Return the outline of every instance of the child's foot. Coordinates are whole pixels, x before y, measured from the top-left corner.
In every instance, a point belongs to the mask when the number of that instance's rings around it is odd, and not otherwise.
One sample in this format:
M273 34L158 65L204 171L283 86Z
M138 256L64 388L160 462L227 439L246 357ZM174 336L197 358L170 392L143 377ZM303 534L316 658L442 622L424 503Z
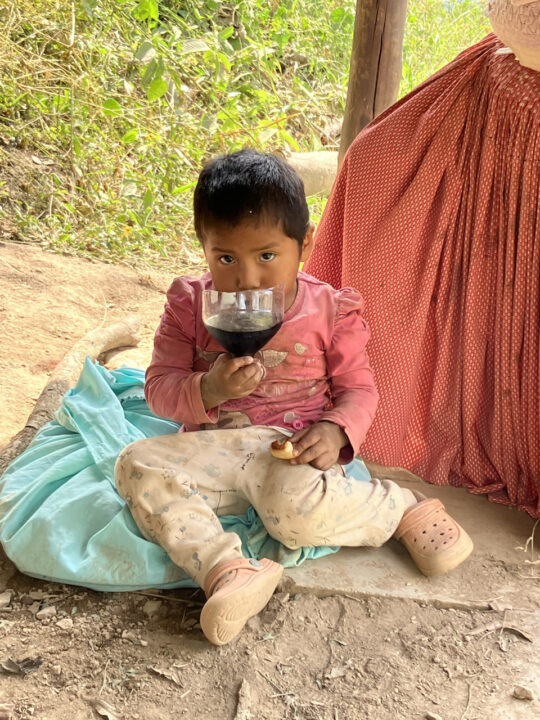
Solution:
M422 573L427 576L443 574L455 568L465 560L471 553L473 549L472 540L463 528L449 516L440 500L436 499L420 499L424 497L419 494L419 502L406 511L396 531L395 536L407 549L413 560Z
M200 620L202 629L207 639L215 645L223 645L231 641L242 629L249 618L259 613L269 601L283 573L283 567L277 563L267 559L259 561L252 559L238 559L217 564L207 575L204 588L208 600L202 610Z

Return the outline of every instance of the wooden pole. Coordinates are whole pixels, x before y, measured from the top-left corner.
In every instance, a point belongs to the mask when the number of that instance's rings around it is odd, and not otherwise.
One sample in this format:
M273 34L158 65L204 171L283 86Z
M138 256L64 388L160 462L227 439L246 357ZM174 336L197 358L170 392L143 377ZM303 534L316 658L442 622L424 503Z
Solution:
M357 135L370 121L393 103L397 99L402 70L403 39L407 7L407 0L357 0L352 52L345 113L342 129L338 162L340 166L349 146Z

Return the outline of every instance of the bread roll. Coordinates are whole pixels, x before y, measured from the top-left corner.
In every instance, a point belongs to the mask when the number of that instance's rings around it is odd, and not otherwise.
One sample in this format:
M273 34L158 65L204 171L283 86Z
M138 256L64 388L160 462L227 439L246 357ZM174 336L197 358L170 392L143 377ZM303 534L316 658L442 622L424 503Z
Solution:
M294 446L287 438L282 441L275 441L271 443L270 450L271 454L276 458L289 460L294 457Z

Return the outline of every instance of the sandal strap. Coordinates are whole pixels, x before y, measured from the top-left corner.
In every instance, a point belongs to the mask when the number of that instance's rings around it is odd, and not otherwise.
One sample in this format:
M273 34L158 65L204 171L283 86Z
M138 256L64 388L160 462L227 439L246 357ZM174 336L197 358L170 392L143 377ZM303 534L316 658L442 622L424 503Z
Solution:
M235 570L246 570L254 572L260 571L262 567L259 561L245 558L236 558L238 559L219 563L212 568L206 576L203 589L206 595L207 599L211 597L217 585L224 575ZM259 564L254 565L255 562Z
M395 532L396 539L400 540L406 533L424 526L425 524L441 514L441 512L445 512L444 506L440 500L434 498L423 500L405 513Z

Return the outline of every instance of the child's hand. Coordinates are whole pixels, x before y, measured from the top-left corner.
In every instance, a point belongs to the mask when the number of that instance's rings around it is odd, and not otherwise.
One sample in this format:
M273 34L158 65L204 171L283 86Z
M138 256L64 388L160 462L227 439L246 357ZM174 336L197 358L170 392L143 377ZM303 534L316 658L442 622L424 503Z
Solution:
M331 422L321 421L297 432L289 438L295 449L295 458L291 460L291 464L303 464L308 463L321 470L327 470L338 461L341 448L349 442L346 434L339 426Z
M216 407L229 400L244 397L252 393L264 377L265 369L261 362L250 356L242 357L232 357L229 353L224 353L219 356L201 382L201 393L204 405L207 410Z

